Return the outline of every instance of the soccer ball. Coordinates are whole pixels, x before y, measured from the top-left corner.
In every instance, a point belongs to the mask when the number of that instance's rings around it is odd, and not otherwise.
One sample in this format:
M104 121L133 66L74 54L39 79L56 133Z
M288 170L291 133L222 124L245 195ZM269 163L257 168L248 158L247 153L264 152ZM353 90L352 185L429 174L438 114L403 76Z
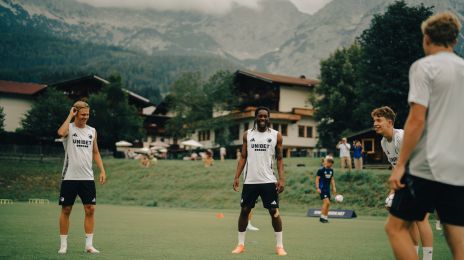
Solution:
M335 196L335 200L338 202L342 202L344 198L343 199L343 195L339 194Z
M385 207L390 208L391 208L393 199L394 197L394 193L390 194L389 195L385 200Z

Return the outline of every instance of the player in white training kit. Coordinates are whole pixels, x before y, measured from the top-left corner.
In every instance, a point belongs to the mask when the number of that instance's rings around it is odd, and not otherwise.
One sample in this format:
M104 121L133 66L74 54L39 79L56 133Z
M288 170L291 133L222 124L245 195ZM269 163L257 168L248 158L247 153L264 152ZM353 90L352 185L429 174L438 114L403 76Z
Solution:
M455 54L453 48L456 44L462 27L458 17L451 12L447 11L430 16L421 24L423 49L426 56L413 63L410 68L408 102L410 106L409 113L404 128L403 143L398 161L389 179L390 188L396 190L385 228L391 246L395 255L399 259L418 259L412 247L412 242L406 231L414 220L423 220L429 209L435 209L444 227L444 233L449 247L454 259L464 259L464 204L462 200L464 196L464 161L462 157L462 148L464 144L464 124L462 113L464 109L464 59ZM407 166L409 162L409 171Z
M89 108L88 104L82 101L78 101L73 105L67 118L58 130L58 135L64 138L63 143L65 150L65 157L62 175L59 204L62 206L60 218L60 233L61 245L58 253L63 254L67 253L67 238L69 227L69 219L76 196L79 195L84 206L85 214L84 227L86 235L85 252L92 253L100 253L93 245L94 215L96 200L96 193L93 170L92 169L92 159L94 159L100 171L99 182L104 185L106 178L106 174L97 144L97 134L95 129L87 125L89 114ZM74 123L70 122L74 117Z
M389 161L394 168L399 157L399 156L403 139L403 135L404 131L401 129L393 129L396 115L390 107L385 106L383 107L377 108L372 111L371 115L374 121L374 128L377 133L383 136L381 142L381 146ZM410 233L417 253L419 246L419 240L421 240L423 252L423 260L431 260L433 253L433 233L428 220L429 216L428 212L423 221L415 221L413 226L411 224ZM394 194L394 190L390 190L390 194ZM388 209L392 205L386 205Z
M239 176L244 172L244 181L241 199L241 210L238 222L238 246L231 252L235 254L244 253L245 235L249 217L249 214L254 207L258 196L260 196L264 207L268 210L271 217L276 239L276 251L277 255L282 256L287 255L283 247L282 236L282 221L279 212L279 205L278 194L284 190L284 184L282 138L281 133L273 129L269 128L270 122L270 112L268 108L262 107L258 107L255 112L255 121L253 129L250 129L244 133L241 157L238 163L234 179L233 186L234 190L238 192L239 184ZM274 158L277 151L277 168L279 179L277 180L274 174Z

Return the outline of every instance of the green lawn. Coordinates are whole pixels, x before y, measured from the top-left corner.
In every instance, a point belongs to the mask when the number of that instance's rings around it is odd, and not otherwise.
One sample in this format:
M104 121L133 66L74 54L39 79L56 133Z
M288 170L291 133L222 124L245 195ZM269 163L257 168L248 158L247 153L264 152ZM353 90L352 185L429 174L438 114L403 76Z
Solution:
M261 206L257 208L253 223L262 230L255 232L247 232L246 245L246 252L238 257L230 253L236 244L236 226L238 210L155 208L132 206L98 205L96 213L96 227L94 244L102 252L97 257L83 253L84 242L83 221L83 210L81 205L77 204L71 216L71 227L68 242L68 255L62 256L56 254L59 246L58 223L59 206L53 204L47 205L31 205L24 203L16 203L12 205L0 205L0 259L79 259L83 257L103 259L261 259L278 258L274 254L275 241L269 217ZM289 254L286 259L392 259L393 257L383 230L384 217L362 217L346 220L334 219L328 224L320 224L316 218L308 218L301 214L282 212L284 227L284 244ZM444 237L439 233L435 233L434 259L451 259L450 254L445 245ZM220 219L215 218L218 212L224 213L224 218Z
M105 186L97 185L97 219L95 244L103 252L98 256L85 256L90 258L123 259L265 259L274 256L274 236L267 212L258 204L253 223L262 229L258 232L247 232L247 252L240 257L229 254L236 244L236 226L239 207L240 193L232 191L232 182L236 166L236 160L217 161L211 168L204 168L201 162L165 160L149 168L143 168L134 160L103 158L109 179ZM280 198L281 209L284 223L284 243L291 259L389 259L393 257L383 230L386 212L382 204L387 190L386 183L390 171L373 170L348 174L335 167L335 176L338 191L346 198L342 204L333 203L331 208L354 209L358 215L358 219L344 220L333 219L329 225L320 224L317 219L304 217L309 207L320 207L320 200L314 189L314 175L319 166L319 160L306 158L285 158L286 187ZM59 245L58 226L59 207L57 203L62 162L54 161L49 162L0 160L0 199L14 199L14 205L0 205L0 258L39 259L65 258L56 254ZM73 213L69 242L69 252L66 258L80 258L84 256L83 209L78 200ZM441 233L435 235L434 259L449 259L450 255ZM50 200L51 205L30 205L22 202L29 198L44 198ZM226 218L218 219L214 216L219 212L223 212Z
M199 161L160 160L157 165L147 168L143 168L134 160L104 158L108 181L104 186L97 185L97 202L106 204L169 207L184 208L216 208L237 209L241 194L232 190L233 177L235 173L236 160L216 161L213 167L207 168ZM55 202L58 197L62 162L58 161L48 162L23 162L7 160L0 160L0 198L12 199L16 201L26 201L30 198L45 198ZM383 206L387 191L386 182L389 172L376 170L347 174L335 167L335 176L338 192L344 195L345 199L343 207L356 210L357 214L386 216L386 212ZM286 181L285 191L281 195L281 207L285 210L295 212L305 212L308 207L320 207L320 199L314 187L315 174L320 164L319 159L303 158L284 158Z

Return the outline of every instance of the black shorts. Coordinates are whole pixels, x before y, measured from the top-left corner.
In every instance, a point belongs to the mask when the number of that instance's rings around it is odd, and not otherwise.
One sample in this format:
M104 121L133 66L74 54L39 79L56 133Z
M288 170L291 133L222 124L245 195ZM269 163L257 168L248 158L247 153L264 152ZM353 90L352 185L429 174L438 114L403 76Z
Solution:
M59 203L59 205L66 206L70 206L74 204L77 194L79 196L83 204L91 204L96 205L96 193L95 182L92 180L82 180L84 181L76 180L63 180L61 184Z
M241 207L254 208L258 197L262 197L261 198L263 204L263 207L268 209L273 208L279 208L278 192L277 192L275 183L266 183L264 184L244 184L243 187L241 201Z
M329 200L331 199L330 190L321 190L320 197L321 200L328 198Z
M407 221L422 221L427 213L436 210L441 221L446 224L464 226L464 203L461 202L464 197L464 186L455 186L441 183L406 174L401 181L407 186L400 190L396 191L390 210L390 214Z

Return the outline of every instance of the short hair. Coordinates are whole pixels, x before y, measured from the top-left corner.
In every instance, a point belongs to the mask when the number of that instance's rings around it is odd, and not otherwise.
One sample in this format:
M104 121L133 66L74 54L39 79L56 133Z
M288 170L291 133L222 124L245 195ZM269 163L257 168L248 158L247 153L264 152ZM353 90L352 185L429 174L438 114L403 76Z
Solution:
M88 103L87 103L83 101L78 101L74 103L73 106L74 107L78 110L82 109L83 108L89 108L89 107Z
M334 160L332 156L326 156L324 159L325 162L328 162L333 164L334 162Z
M259 112L259 111L263 110L267 111L269 119L270 117L270 109L266 107L262 106L258 107L255 111L255 117L257 117Z
M425 20L421 25L421 29L423 34L429 36L431 40L434 44L443 46L447 47L455 43L457 39L462 26L459 20L454 13L448 11L444 11L446 12L441 12L434 15Z
M395 121L396 115L394 111L389 107L387 106L382 106L384 107L377 108L372 111L371 114L372 117L384 117L387 119L392 120L393 124Z

